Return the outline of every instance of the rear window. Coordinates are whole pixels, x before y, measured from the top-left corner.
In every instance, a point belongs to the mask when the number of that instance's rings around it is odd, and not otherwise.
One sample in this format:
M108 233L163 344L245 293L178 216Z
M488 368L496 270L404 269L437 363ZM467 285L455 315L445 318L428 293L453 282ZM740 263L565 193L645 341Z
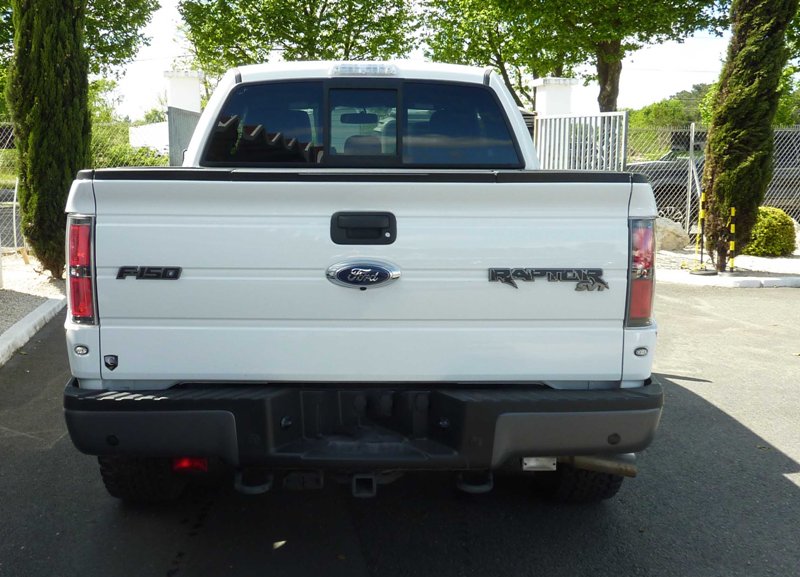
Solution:
M235 88L223 107L205 151L203 164L214 166L248 166L263 167L296 165L350 167L434 167L467 168L472 167L515 168L522 165L516 144L502 109L493 92L486 87L453 83L423 82L394 82L384 87L373 82L360 88L354 80L343 86L320 81L300 81L240 85Z

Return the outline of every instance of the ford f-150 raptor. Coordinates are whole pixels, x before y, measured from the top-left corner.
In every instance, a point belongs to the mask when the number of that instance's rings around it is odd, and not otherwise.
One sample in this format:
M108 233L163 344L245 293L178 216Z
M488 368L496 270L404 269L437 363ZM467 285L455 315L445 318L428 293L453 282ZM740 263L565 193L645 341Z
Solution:
M634 453L650 445L660 419L664 394L650 374L657 335L653 318L655 202L646 178L629 173L541 171L524 121L500 78L490 70L436 64L295 62L241 67L225 74L202 115L181 167L80 171L68 197L68 312L66 332L72 377L65 390L65 419L76 448L97 457L108 492L127 501L156 501L177 497L193 474L227 469L239 490L257 494L279 483L287 487L320 487L325 478L347 480L356 496L372 496L378 485L408 471L452 470L459 488L476 493L490 489L498 470L533 476L561 501L590 501L610 498L636 470Z

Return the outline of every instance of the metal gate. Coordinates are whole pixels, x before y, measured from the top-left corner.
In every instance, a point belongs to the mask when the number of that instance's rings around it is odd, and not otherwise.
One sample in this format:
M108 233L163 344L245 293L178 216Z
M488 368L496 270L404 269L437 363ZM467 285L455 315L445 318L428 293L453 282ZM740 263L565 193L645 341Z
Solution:
M547 170L589 170L624 171L627 152L627 111L582 116L578 115L565 115L541 116L536 118L534 134L534 140L538 153L541 168Z
M168 106L167 114L168 120L169 142L169 154L170 166L178 166L182 165L184 152L187 148L191 139L194 130L200 118L200 113Z

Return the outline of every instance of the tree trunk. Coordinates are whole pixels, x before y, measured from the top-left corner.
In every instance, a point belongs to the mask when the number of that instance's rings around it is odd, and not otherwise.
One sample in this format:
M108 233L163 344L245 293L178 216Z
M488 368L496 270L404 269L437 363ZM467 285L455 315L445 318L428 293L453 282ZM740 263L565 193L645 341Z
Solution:
M705 156L703 187L708 202L705 229L709 249L718 271L725 271L728 259L729 234L730 208L736 208L736 227L735 238L737 250L744 248L748 240L772 173L774 141L771 126L779 101L779 84L788 53L785 44L785 32L798 7L798 0L734 0L731 11L732 35L713 108Z
M598 43L596 47L596 67L600 91L597 99L601 112L617 112L617 100L619 92L619 83L622 67L621 40L616 40Z
M504 62L503 62L498 58L497 67L499 70L504 83L509 90L515 102L518 107L523 107L523 103L518 94L509 75Z

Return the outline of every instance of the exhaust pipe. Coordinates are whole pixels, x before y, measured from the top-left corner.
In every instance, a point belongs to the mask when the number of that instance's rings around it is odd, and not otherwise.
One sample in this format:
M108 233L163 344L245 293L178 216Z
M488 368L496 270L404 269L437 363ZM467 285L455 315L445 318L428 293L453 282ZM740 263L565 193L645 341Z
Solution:
M246 468L236 472L234 482L235 489L240 493L247 495L258 495L270 491L273 485L273 475L265 469L257 468Z
M456 484L458 489L468 494L481 494L490 492L494 487L492 471L466 471L457 473Z
M636 461L636 455L632 453L627 454L596 456L559 457L558 462L570 465L577 469L593 471L617 475L627 477L636 477L638 472Z

